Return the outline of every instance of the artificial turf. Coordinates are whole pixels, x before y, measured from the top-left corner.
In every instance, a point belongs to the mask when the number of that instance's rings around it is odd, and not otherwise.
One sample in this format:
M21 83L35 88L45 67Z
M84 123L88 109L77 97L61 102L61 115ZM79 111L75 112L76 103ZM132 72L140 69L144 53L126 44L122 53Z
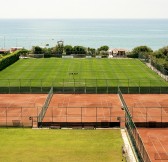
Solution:
M25 162L69 162L77 162L75 161L84 162L120 162L126 160L122 156L122 149L123 142L121 136L120 130L76 130L43 130L21 129L16 129L11 128L7 129L0 129L0 161L9 162L16 162L20 161Z
M53 86L58 86L62 87L62 86L66 87L74 86L74 78L75 80L75 86L89 86L93 87L100 86L157 86L167 86L168 83L165 81L158 75L150 69L143 63L137 59L70 59L48 58L43 58L41 59L21 59L15 63L0 72L0 86Z

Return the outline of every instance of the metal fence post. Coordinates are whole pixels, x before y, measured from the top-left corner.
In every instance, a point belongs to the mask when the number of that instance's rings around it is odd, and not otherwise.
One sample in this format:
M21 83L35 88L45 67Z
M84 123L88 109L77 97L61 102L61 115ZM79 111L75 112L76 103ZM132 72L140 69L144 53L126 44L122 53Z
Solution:
M31 82L31 78L30 81L30 93L32 93Z
M85 95L87 93L86 86L86 78L85 81Z
M73 79L74 83L74 94L75 92L75 79Z
M64 78L62 81L63 85L62 86L62 90L64 93Z
M8 86L9 90L9 95L10 93L10 80L8 78L9 88Z
M19 92L21 92L21 79L19 79L19 84L20 84L19 88Z
M81 124L82 122L82 106L81 108Z
M129 78L128 81L128 95L130 91L129 90Z
M96 80L96 95L97 93L97 78Z
M43 82L41 78L41 94L43 90L42 87L42 82Z
M52 108L52 123L53 121L53 106Z
M23 126L23 122L22 115L23 117L22 110L22 105L21 108L21 118L22 128Z
M140 79L139 82L139 95L141 93L140 84Z
M119 79L117 79L117 85L119 91Z
M161 105L161 126L162 124L162 109L163 107Z
M106 78L106 82L107 92L108 95L108 83Z
M6 128L7 126L7 106L6 108Z
M96 108L96 129L97 127L97 106Z
M160 95L161 93L161 79L160 81Z

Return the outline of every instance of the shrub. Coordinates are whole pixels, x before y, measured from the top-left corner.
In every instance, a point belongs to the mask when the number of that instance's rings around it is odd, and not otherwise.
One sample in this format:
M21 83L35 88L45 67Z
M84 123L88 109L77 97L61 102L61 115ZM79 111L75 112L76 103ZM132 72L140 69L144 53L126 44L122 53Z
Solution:
M132 58L145 58L145 59L149 57L149 55L153 52L151 48L146 46L137 46L139 47L135 47L127 56L127 57Z
M4 69L18 60L19 60L19 58L21 51L17 51L4 57L0 59L0 71Z

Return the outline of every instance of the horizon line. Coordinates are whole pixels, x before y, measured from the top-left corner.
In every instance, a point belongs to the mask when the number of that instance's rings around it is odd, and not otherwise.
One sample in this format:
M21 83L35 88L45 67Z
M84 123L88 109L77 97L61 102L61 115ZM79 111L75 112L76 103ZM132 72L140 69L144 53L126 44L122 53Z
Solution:
M79 20L83 19L84 20L85 19L90 20L88 19L93 20L93 19L100 20L125 20L123 19L128 20L162 20L160 19L165 20L167 20L168 18L0 18L0 20L6 20L4 19L14 20L18 19L23 20L34 19L34 20L38 19L53 20L64 20L62 19L67 20L76 20L74 19L78 20L81 19Z

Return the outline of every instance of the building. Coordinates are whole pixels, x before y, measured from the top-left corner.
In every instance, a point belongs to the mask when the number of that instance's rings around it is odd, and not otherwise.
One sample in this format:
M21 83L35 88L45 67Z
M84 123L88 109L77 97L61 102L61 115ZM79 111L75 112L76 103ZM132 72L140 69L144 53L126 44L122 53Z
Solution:
M130 51L129 50L120 48L113 48L115 49L111 49L107 52L109 52L109 58L118 57L126 57L126 53Z
M4 49L0 49L0 54L5 54L11 52L8 50Z
M20 50L24 48L22 47L14 47L10 48L10 50L11 54L12 53L18 50Z

